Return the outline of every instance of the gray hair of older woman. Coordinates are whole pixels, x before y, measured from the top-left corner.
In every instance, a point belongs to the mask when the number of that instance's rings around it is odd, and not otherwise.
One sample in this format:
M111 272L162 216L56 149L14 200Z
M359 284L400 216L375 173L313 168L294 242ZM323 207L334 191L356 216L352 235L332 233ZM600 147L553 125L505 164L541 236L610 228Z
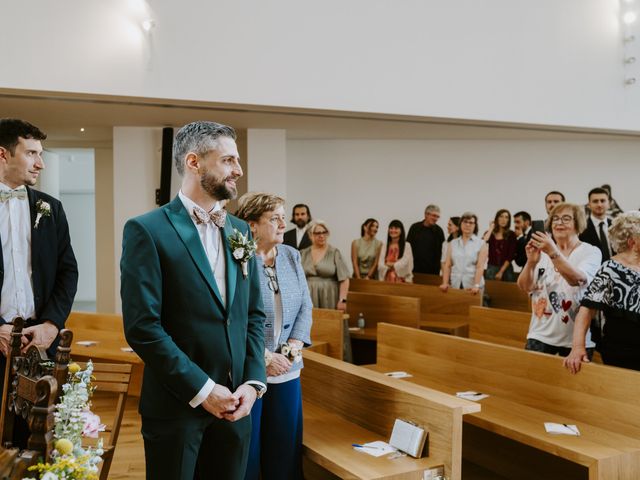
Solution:
M261 192L250 192L243 195L238 201L239 207L235 215L245 221L255 221L257 222L264 213L273 211L277 208L284 205L285 201L282 197L272 194Z
M320 226L330 234L330 230L327 225L325 221L321 220L314 220L314 221L310 223L307 229L307 231L311 236L315 230L316 226Z
M638 239L640 238L640 211L636 210L634 211L628 211L617 216L609 229L609 239L614 250L619 253L629 250L629 239L633 238Z

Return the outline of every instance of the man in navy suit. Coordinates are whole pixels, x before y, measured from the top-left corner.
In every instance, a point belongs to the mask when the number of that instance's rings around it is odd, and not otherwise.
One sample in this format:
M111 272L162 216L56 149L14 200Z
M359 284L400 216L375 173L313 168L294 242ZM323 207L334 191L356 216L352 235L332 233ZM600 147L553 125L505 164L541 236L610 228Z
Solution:
M63 328L72 306L77 287L78 275L77 264L71 245L67 220L60 201L46 194L30 188L36 184L39 174L44 167L41 142L47 136L36 127L24 121L16 119L0 119L0 239L2 247L0 253L0 354L0 375L4 375L5 366L13 318L22 317L27 321L22 340L24 350L33 345L47 348L49 355L54 354L58 332Z
M311 245L311 241L306 230L308 225L312 220L310 210L308 206L304 204L296 204L293 208L292 218L291 221L296 227L285 232L283 243L299 250L303 250Z
M609 193L605 188L598 187L592 189L589 193L588 197L590 214L587 219L587 228L579 236L580 240L595 246L601 250L602 254L602 263L608 260L616 253L612 251L608 235L608 230L610 222L606 215L610 205L610 198Z

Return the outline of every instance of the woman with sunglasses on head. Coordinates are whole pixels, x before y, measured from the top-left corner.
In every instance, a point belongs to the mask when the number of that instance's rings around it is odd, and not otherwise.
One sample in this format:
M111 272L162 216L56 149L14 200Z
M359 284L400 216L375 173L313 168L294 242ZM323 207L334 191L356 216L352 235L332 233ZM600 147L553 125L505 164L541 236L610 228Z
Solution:
M306 276L314 308L320 308L346 310L346 301L349 284L349 273L348 268L339 250L328 243L330 232L326 223L320 219L311 223L308 230L313 245L301 251L301 261Z
M525 248L527 261L516 282L520 288L531 295L532 315L525 349L566 357L571 351L575 318L582 298L589 284L600 266L602 254L598 248L579 240L578 235L587 227L583 207L568 203L560 203L553 207L549 214L547 229L553 233L534 232L531 239ZM592 357L595 346L587 331L585 344L587 356Z
M380 251L378 265L379 279L383 281L398 283L411 283L413 278L412 272L414 265L411 244L406 241L405 231L402 222L398 220L392 220L389 225L388 230L387 241L382 247Z
M240 207L236 215L247 222L257 243L256 258L260 274L261 290L265 313L265 359L268 388L262 399L258 399L252 409L252 433L246 480L302 479L301 455L302 451L302 403L300 383L300 375L302 367L301 348L311 343L310 337L312 305L299 253L296 249L282 244L286 223L284 200L280 197L264 193L248 193L239 200Z

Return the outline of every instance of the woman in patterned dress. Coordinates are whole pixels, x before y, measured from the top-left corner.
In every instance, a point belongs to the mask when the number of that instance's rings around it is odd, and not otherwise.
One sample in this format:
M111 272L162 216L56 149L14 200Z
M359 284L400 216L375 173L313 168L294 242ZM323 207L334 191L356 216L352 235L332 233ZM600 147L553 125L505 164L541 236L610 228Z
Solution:
M617 216L609 230L609 238L616 255L602 264L581 302L574 329L573 344L572 350L564 362L565 367L572 373L578 373L582 363L589 361L585 352L585 337L592 319L598 311L603 311L605 319L602 339L599 346L604 364L640 370L640 211L630 211Z

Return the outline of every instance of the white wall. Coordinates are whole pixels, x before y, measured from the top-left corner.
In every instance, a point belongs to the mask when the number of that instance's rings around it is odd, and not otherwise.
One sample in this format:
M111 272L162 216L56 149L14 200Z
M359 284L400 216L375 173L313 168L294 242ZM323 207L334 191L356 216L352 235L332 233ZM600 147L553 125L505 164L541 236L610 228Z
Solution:
M249 161L250 175L248 175L248 191L279 192L286 194L287 165L286 156L287 150L286 131L281 129L247 129L247 156Z
M144 13L145 0L66 0L62 8L59 2L2 0L3 33L0 42L5 67L0 78L0 88L11 88L94 93L249 104L302 107L397 114L640 130L640 83L624 89L623 46L619 17L620 0L455 0L405 0L399 3L386 0L328 0L316 3L293 0L229 2L149 0L150 10ZM158 24L150 36L144 36L137 24L150 15ZM640 58L639 39L626 52ZM640 61L627 72L640 78ZM637 24L633 32L640 40Z
M385 241L387 225L392 219L399 218L407 230L411 223L422 219L425 206L430 203L437 203L442 209L441 227L445 229L448 218L469 209L478 214L482 232L500 207L514 212L525 209L535 218L545 218L544 195L552 189L564 192L568 201L585 204L589 189L607 182L612 186L614 197L624 209L636 209L640 207L638 184L640 177L640 141L497 141L491 140L425 141L289 140L287 150L287 208L299 202L309 204L313 217L326 220L332 231L330 242L348 256L351 240L358 237L361 223L368 217L378 218L381 228L377 237Z
M155 190L159 187L160 179L162 136L162 128L124 127L115 127L113 131L114 221L114 254L116 311L121 312L120 291L120 268L119 264L122 250L122 233L124 225L128 219L145 213L155 208Z

